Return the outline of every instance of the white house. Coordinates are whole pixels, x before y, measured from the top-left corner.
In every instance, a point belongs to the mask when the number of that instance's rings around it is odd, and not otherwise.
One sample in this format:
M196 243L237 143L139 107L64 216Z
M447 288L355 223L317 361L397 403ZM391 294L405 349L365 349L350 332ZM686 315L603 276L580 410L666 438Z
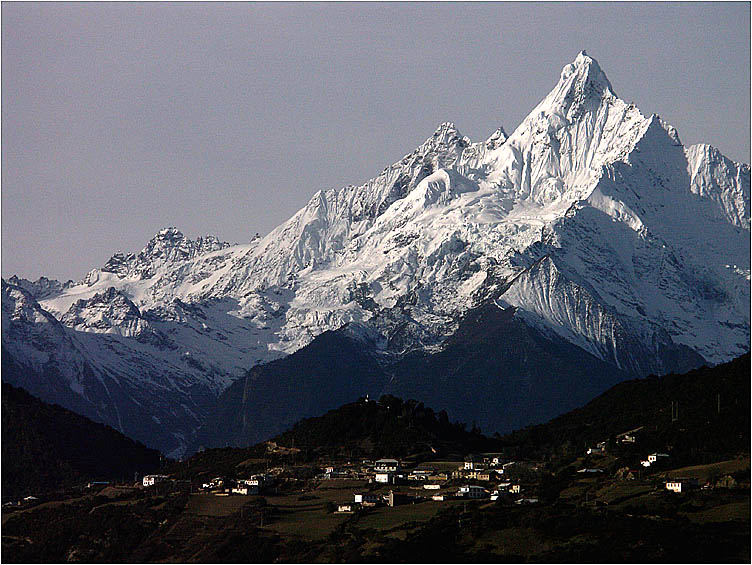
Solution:
M224 485L224 479L220 477L216 477L212 479L207 483L203 483L202 486L203 489L210 489L219 488Z
M231 491L233 494L244 495L254 495L259 494L259 486L250 486L246 484L239 483L236 487L232 488Z
M338 507L337 512L342 513L352 513L354 510L354 504L352 503L346 503L344 504L339 504Z
M675 480L667 482L665 486L667 490L679 493L685 492L693 488L696 488L699 484L698 479L675 479Z
M483 460L475 456L471 455L465 458L463 469L467 470L484 470Z
M441 484L431 483L429 484L425 484L424 483L423 488L427 490L438 490L441 488Z
M236 482L238 486L245 485L251 487L255 487L259 489L265 485L273 482L273 477L269 475L261 474L255 474L249 478L241 479L237 479Z
M397 472L401 466L398 461L394 459L380 459L375 462L374 467L374 472Z
M485 498L487 495L487 491L483 487L474 485L464 485L466 486L461 486L458 492L458 496L474 499Z
M382 502L382 496L378 494L372 493L359 493L354 495L354 502L362 504L374 505Z
M514 484L516 485L511 485L510 489L509 487L509 492L512 493L517 494L521 492L521 486L518 484Z
M152 486L167 479L168 477L164 475L145 475L143 478L142 483L144 487Z
M375 482L379 483L388 484L394 484L394 472L377 472L375 475Z

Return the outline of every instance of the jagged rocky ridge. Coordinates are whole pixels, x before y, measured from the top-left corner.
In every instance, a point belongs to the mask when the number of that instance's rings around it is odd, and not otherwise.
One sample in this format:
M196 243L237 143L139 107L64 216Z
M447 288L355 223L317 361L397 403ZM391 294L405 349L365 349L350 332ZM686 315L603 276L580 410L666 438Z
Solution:
M626 374L664 373L686 363L721 362L749 350L750 270L750 166L733 162L708 145L683 146L673 127L619 99L596 61L583 52L563 70L558 84L509 137L501 127L486 141L473 143L446 122L420 147L363 185L317 192L304 208L265 237L234 247L210 237L192 241L173 228L161 231L139 254L119 254L77 283L12 279L3 284L3 349L32 375L56 368L55 386L69 389L98 410L100 419L118 427L112 407L132 403L159 421L141 422L146 435L164 433L159 441L137 438L178 454L204 417L201 408L250 367L292 354L324 332L346 326L383 368L413 351L437 353L470 311L493 300L502 308L515 307L515 317L547 339L567 343ZM163 423L164 411L184 413L180 423ZM122 389L125 400L95 390ZM471 422L473 414L451 414Z

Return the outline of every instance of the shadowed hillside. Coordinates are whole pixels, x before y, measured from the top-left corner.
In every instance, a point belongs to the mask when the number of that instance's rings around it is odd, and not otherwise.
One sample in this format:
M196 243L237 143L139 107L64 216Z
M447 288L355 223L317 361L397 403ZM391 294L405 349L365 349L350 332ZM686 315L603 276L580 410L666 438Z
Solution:
M92 480L132 480L134 473L144 474L156 470L160 462L160 452L148 448L107 426L97 423L63 408L42 402L22 389L2 382L2 491L3 499L54 490Z

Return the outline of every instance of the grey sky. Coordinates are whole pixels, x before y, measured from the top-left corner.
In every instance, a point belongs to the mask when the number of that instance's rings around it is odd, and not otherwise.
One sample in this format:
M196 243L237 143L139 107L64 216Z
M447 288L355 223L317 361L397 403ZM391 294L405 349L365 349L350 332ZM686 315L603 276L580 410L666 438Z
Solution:
M750 162L750 3L662 4L489 4L306 4L2 3L2 274L78 279L118 250L137 251L162 227L174 224L190 237L211 233L231 242L246 242L255 232L266 233L304 205L316 190L364 182L420 144L443 121L452 121L473 140L484 139L502 124L509 133L557 82L560 71L582 48L599 61L619 96L648 114L655 112L676 127L684 144L710 142L732 159Z

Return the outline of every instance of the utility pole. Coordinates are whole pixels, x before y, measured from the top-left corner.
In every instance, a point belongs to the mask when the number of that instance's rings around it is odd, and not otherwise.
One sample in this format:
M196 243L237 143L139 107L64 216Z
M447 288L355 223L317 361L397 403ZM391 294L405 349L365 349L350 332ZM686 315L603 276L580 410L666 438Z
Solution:
M721 412L721 398L720 393L717 393L717 414L721 415L720 414Z
M679 406L678 405L678 401L672 401L672 420L671 418L672 423L678 421L678 410Z

